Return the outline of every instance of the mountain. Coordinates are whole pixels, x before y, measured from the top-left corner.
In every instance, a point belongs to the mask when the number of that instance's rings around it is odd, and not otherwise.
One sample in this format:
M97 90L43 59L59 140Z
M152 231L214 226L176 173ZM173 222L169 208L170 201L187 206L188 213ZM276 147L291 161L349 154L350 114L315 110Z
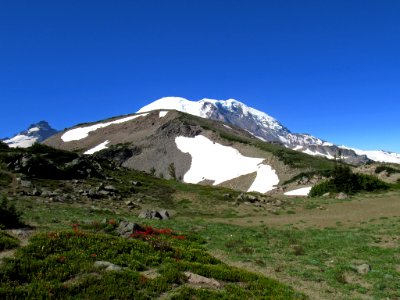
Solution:
M371 160L383 162L400 163L400 154L393 153L382 151L365 151L356 149L352 149L344 146L338 146L308 134L293 133L274 118L265 113L250 107L239 101L232 99L225 100L203 99L197 102L178 97L165 97L143 107L138 111L139 113L163 109L173 109L204 118L221 121L227 124L242 128L261 140L266 141L279 143L288 148L315 156L321 156L333 159L340 151L342 156L347 163L360 164L365 163Z
M7 138L3 140L10 147L15 148L19 147L20 148L26 148L31 146L37 142L41 142L50 137L58 132L58 131L54 129L50 126L48 122L44 121L40 121L40 122L30 125L27 130L23 131L11 138Z
M288 149L279 144L267 143L256 138L247 131L236 126L230 126L222 122L200 117L174 110L163 109L116 117L92 123L80 124L57 134L46 140L44 144L60 149L72 151L84 154L91 154L113 160L120 166L143 171L161 177L177 179L187 183L195 183L222 186L243 191L255 191L264 193L272 190L286 182L296 182L299 175L303 184L314 182L333 168L334 162L322 157L315 157Z

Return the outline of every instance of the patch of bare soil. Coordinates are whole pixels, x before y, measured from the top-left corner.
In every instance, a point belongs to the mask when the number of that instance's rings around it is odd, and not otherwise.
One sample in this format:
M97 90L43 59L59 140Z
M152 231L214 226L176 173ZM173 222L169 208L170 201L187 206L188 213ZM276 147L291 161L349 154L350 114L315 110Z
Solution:
M400 216L400 192L391 192L383 195L374 195L362 198L356 198L347 202L328 204L324 205L325 210L313 209L296 208L295 214L275 215L256 215L233 219L226 219L222 218L212 219L214 221L240 225L245 226L253 226L254 224L261 223L271 226L278 226L291 224L295 224L300 226L313 226L323 228L336 226L339 221L344 226L351 226L368 221L373 218L378 219L384 217L396 217Z

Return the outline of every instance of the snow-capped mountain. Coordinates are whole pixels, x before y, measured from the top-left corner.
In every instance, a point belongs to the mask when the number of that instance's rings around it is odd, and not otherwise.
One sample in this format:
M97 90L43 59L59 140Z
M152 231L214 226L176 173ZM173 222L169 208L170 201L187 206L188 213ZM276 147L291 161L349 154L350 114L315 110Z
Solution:
M11 138L7 138L3 140L10 147L15 148L19 147L20 148L26 148L32 146L34 143L43 141L48 138L57 133L58 131L54 129L45 121L41 121L37 123L30 125L27 130L23 131Z
M364 163L370 160L388 162L400 163L400 155L395 153L390 153L382 151L363 151L342 146L338 146L308 134L303 134L293 133L274 118L263 112L253 108L249 107L243 103L234 99L223 100L205 99L198 101L192 101L179 97L165 97L141 108L138 112L142 113L154 110L167 109L176 110L204 118L220 121L246 130L254 136L261 140L280 143L288 148L311 155L318 155L333 159L340 149L341 154L346 161L350 163Z

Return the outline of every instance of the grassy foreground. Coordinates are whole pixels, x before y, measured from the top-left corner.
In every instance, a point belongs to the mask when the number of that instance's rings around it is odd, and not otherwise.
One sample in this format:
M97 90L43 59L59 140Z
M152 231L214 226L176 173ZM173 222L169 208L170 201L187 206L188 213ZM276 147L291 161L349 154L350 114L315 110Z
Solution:
M157 298L161 296L170 299L186 299L190 298L203 299L302 299L301 295L296 293L290 288L271 279L233 267L228 266L206 252L195 237L174 235L143 236L127 239L105 233L98 223L93 223L93 230L80 231L76 226L73 230L41 233L31 238L29 245L18 250L13 258L6 259L0 270L0 298L7 299L143 299ZM218 284L214 285L189 283L185 270L215 280ZM112 271L96 266L96 261L105 261L116 265L122 269Z

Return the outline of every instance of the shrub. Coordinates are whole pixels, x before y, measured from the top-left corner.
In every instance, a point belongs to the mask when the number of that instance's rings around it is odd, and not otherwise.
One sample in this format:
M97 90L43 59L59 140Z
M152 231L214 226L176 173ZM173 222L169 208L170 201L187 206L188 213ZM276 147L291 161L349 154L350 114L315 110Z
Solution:
M328 180L314 186L310 191L309 196L312 197L320 196L326 193L337 193L341 192L349 194L354 194L361 191L368 191L368 192L387 189L389 186L384 182L380 180L374 176L362 174L354 174L349 167L339 164L334 169L332 178Z
M0 141L0 149L8 149L9 148L7 144L2 141Z
M17 211L14 205L13 204L9 204L7 198L3 197L0 200L0 227L9 228L16 228L23 227L24 225L20 218L21 217L21 213Z
M17 247L19 244L18 240L11 236L7 233L1 230L0 231L0 251L6 250L7 249L11 249Z
M379 166L375 169L375 173L378 174L384 171L386 171L388 175L390 175L396 173L400 173L400 170L394 168L389 166L379 165L381 166Z

